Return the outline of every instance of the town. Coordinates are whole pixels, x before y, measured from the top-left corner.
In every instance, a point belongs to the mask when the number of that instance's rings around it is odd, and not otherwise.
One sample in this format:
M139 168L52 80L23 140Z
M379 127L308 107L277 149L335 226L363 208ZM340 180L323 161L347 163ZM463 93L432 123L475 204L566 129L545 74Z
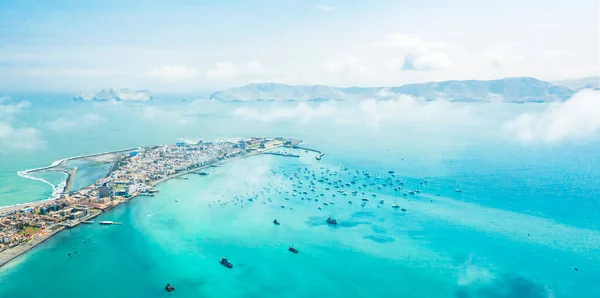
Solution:
M0 266L64 229L71 228L83 223L92 224L91 220L106 211L137 196L153 196L156 191L155 186L169 179L186 174L206 175L202 169L239 157L268 153L272 149L279 147L296 147L302 141L280 138L272 138L254 137L249 139L237 141L207 142L200 141L194 144L178 142L174 145L153 146L143 147L136 151L120 154L105 177L91 185L70 193L63 193L58 199L28 204L19 208L5 209L0 208ZM113 222L99 222L107 225ZM12 249L16 253L8 254ZM30 243L24 248L24 243Z

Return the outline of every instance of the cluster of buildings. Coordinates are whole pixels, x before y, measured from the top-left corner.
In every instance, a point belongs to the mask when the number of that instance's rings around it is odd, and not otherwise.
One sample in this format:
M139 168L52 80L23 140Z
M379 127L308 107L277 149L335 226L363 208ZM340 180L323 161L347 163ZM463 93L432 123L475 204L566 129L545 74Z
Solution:
M38 205L0 214L0 252L28 241L40 233L46 233L67 227L73 227L98 215L104 210L109 209L131 198L144 193L152 192L153 186L175 175L208 166L227 159L284 145L290 145L293 141L280 138L268 138L254 137L246 140L219 142L200 142L193 144L179 142L174 145L155 146L145 147L139 151L134 151L120 157L106 176L95 183L77 191L63 196L59 199Z
M61 198L45 204L32 207L28 207L0 214L0 252L7 249L29 241L38 234L47 234L60 229L74 225L99 212L84 205L80 205L77 201L71 198Z

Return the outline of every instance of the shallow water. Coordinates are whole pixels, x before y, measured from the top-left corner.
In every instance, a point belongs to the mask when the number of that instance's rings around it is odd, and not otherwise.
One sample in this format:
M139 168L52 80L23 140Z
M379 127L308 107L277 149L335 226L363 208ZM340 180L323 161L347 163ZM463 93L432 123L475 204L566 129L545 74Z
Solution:
M2 152L0 179L0 202L5 205L47 198L53 190L46 184L16 176L16 171L47 165L60 158L148 144L171 143L181 139L232 137L259 135L281 135L303 139L306 145L327 152L322 162L307 152L300 158L264 156L238 160L211 170L209 176L189 175L189 180L173 179L159 186L160 192L156 197L139 197L95 219L124 222L113 226L84 225L60 234L0 269L0 297L38 297L42 288L46 297L262 297L276 293L281 297L333 296L341 297L599 297L600 253L599 211L600 149L598 142L572 143L550 146L519 146L482 127L491 127L528 106L508 106L494 121L449 125L430 130L395 122L375 126L338 123L334 119L288 120L268 122L237 119L228 112L235 108L230 104L203 103L192 114L157 103L166 113L152 118L147 107L99 105L90 110L108 119L100 130L43 131L47 147L36 151ZM357 177L352 189L367 183L357 197L338 194L334 187L316 181L314 195L309 189L311 177L299 185L293 173L304 176L305 168L318 177L329 168L330 178L349 182ZM47 109L41 114L34 101L29 116L43 123L56 117L88 112L91 107L78 105L64 109ZM405 183L400 193L387 186L377 189L389 175L388 170L395 170L395 178ZM80 185L95 179L102 171L82 170ZM309 195L292 195L294 189L311 194L311 198L324 194L318 202L300 199ZM234 265L232 270L217 264L221 256L227 256ZM334 216L340 223L334 228L325 223L326 216ZM272 110L272 104L249 104L249 108ZM177 290L168 295L163 288L169 281ZM402 196L403 191L422 189L422 194ZM292 244L301 252L296 255L286 250ZM215 200L228 201L241 199L221 207ZM399 203L406 212L391 208L392 203ZM359 206L363 196L371 199L364 207ZM489 108L470 107L483 114ZM278 107L295 109L293 104L282 104ZM323 206L322 201L335 201L335 205ZM58 177L42 177L55 184ZM278 227L271 223L275 217L282 223ZM361 172L367 171L374 176L367 179ZM142 130L153 134L135 134Z

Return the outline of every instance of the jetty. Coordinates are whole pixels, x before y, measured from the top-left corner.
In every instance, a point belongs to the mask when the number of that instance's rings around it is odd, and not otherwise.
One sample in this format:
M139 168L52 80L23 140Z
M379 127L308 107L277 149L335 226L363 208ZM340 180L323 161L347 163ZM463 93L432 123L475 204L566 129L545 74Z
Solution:
M63 194L67 194L69 193L71 188L77 171L77 167L73 167L68 173L68 177L65 184L63 191Z
M291 146L291 148L295 149L308 151L313 152L318 154L319 155L314 158L317 160L321 160L325 153L319 150L314 149L300 146L296 145L295 146Z

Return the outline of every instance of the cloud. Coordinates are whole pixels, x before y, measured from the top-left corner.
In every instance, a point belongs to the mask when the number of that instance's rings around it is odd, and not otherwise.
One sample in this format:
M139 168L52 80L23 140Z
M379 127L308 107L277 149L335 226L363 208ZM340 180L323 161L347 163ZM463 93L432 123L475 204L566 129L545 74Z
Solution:
M322 3L315 6L315 8L319 10L326 11L332 11L337 9L337 7L331 6L325 3Z
M56 131L60 131L74 129L79 129L92 127L103 123L107 120L98 115L94 114L86 114L79 117L61 117L49 123L48 122L48 127L52 130Z
M7 149L12 149L29 150L38 148L43 147L45 143L41 139L39 130L35 128L27 127L14 127L10 124L6 122L0 122L0 151Z
M184 112L180 112L172 110L160 109L154 106L145 106L141 111L140 116L145 119L152 120L158 120L173 124L184 125L190 124L194 122L194 118L188 115Z
M270 108L264 111L244 107L235 109L233 112L233 116L246 120L265 122L284 121L294 120L300 123L305 123L315 119L320 119L331 116L337 112L337 109L331 104L327 103L314 106L309 105L308 103L302 102L293 107L288 107Z
M408 95L398 95L387 91L384 95L387 100L376 100L366 99L355 102L341 104L328 102L329 103L314 104L302 102L293 107L282 107L259 109L243 107L234 110L233 115L245 120L264 122L292 121L302 124L312 121L325 119L331 124L369 126L375 129L381 126L396 125L422 124L432 127L443 125L467 125L472 124L474 120L469 106L443 101L424 101Z
M31 106L30 102L26 101L20 101L16 103L9 103L10 97L3 97L0 101L0 119L5 119L10 118L14 115L18 113L22 110Z
M540 113L525 113L507 122L504 126L507 131L515 136L522 141L527 142L557 142L570 139L583 139L589 137L596 136L600 129L600 91L587 89L579 92L572 96L568 101L561 103L553 104L544 111Z
M3 97L0 101L0 151L12 149L27 150L43 147L44 143L41 139L39 130L31 127L20 127L14 124L15 116L23 110L31 105L28 101L22 101L15 103L9 102L10 98L8 97Z
M197 77L201 73L197 69L193 68L189 68L184 66L178 65L173 65L169 66L164 66L157 68L153 69L147 73L148 76L153 77L159 78L165 80L181 80L193 78Z
M412 36L400 34L389 35L373 44L377 47L395 49L398 55L403 57L400 69L405 71L412 70L434 70L451 68L455 64L449 56L449 52L454 51L456 47L447 43L435 41L428 41Z
M252 61L240 64L235 63L230 61L222 61L215 63L214 67L206 71L206 77L210 79L219 80L228 80L241 75L258 74L262 72L263 68L261 64L257 61Z

